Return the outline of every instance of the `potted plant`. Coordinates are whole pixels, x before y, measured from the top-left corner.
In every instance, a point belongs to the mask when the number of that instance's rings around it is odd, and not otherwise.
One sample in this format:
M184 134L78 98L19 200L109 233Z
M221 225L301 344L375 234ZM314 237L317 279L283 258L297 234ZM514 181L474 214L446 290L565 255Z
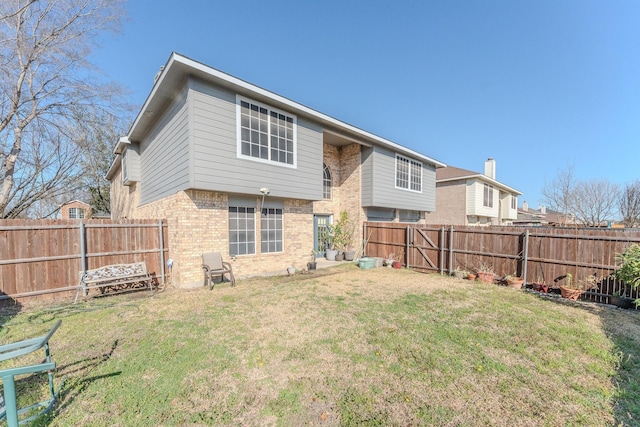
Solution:
M571 273L567 273L565 276L561 276L553 280L556 282L565 278L565 284L560 286L561 296L571 300L576 300L587 290L597 288L598 279L595 275L587 276L587 278L574 281Z
M312 250L311 253L311 261L307 263L307 266L308 270L316 270L317 266L316 257L317 254L316 251Z
M640 245L634 243L627 247L625 251L621 254L616 254L615 259L616 264L619 268L613 273L614 277L623 283L623 296L626 297L627 287L631 287L631 289L636 290L640 287ZM640 298L635 300L635 305L640 305Z
M506 283L508 287L515 289L521 289L524 283L524 278L520 277L515 273L511 274L513 275L509 275L505 276L504 280Z
M335 247L339 252L338 256L335 260L343 260L352 261L355 257L355 250L353 250L353 246L354 226L350 220L347 211L345 210L340 213L339 219L333 224L332 229ZM340 257L340 253L342 253L342 257Z
M468 272L458 266L457 266L455 270L452 273L453 276L459 279L462 279L466 277L468 273Z
M489 283L493 283L495 274L494 271L493 266L481 262L477 268L476 272L478 279L484 282Z
M532 284L533 289L536 291L544 293L548 293L549 289L548 285L546 285L545 280L541 277L537 277Z
M400 251L393 253L390 255L393 259L394 260L392 264L393 268L399 269L402 268L402 261L404 257L404 250L400 250Z

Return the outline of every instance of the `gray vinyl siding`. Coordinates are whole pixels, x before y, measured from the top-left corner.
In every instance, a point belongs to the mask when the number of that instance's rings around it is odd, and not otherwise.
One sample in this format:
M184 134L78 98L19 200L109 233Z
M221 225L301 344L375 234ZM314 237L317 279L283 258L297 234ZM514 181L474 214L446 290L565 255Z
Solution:
M423 163L422 176L422 193L395 188L395 169L396 153L380 147L364 147L361 154L362 166L362 207L381 207L422 211L435 211L435 165Z
M191 186L197 189L259 195L259 189L267 186L270 190L270 197L310 200L322 200L322 128L302 117L297 116L297 167L293 168L258 162L238 157L237 152L236 119L236 93L193 79L190 93L193 111L193 170Z
M140 163L142 180L140 189L141 193L140 203L145 204L172 195L177 192L188 188L189 166L189 124L188 116L187 89L185 85L177 94L175 99L169 105L140 144Z

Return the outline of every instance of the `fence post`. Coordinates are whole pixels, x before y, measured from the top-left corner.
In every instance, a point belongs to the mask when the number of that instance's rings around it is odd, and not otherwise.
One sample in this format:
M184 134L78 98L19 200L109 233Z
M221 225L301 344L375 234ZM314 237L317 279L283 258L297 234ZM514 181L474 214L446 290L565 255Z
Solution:
M368 239L367 234L367 222L364 222L363 225L363 232L362 251L361 256L364 257L366 257L366 247Z
M440 275L444 274L445 255L444 244L445 239L444 238L445 229L442 225L440 232L440 254L441 252L440 259ZM449 273L450 271L450 265L449 267Z
M523 254L523 273L524 285L526 285L527 281L528 254L529 236L529 230L526 230L525 233L524 243Z
M163 229L163 222L161 218L159 221L159 239L160 253L161 271L162 283L166 283L165 270L165 259L164 252Z
M80 247L81 255L80 253L81 261L81 267L82 271L80 274L80 283L83 284L83 296L87 296L87 290L82 281L82 277L88 269L88 265L86 245L86 231L84 222L79 222L80 243Z
M453 224L450 228L450 233L449 254L449 267L451 273L453 269L453 255L454 257L453 241L454 231ZM444 225L443 228L444 230Z
M409 263L410 258L410 254L411 240L411 227L407 225L406 234L406 246L405 250L406 254L405 253L406 268L410 268L410 261Z

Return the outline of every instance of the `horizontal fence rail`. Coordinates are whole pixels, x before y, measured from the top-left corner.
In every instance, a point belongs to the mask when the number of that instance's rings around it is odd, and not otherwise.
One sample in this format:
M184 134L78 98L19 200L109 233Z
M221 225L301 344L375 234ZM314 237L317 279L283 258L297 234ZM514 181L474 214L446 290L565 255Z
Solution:
M401 253L404 265L418 271L450 274L457 269L472 271L483 265L490 266L498 277L513 275L524 277L526 284L543 283L557 289L562 283L563 277L570 273L576 281L585 280L590 276L596 276L598 288L586 293L586 298L599 302L608 302L610 296L623 293L624 285L610 275L616 270L615 255L621 253L632 243L640 243L640 230L601 229L495 227L476 227L370 222L364 224L365 252L368 256L391 258ZM633 291L629 296L639 298L639 292Z
M165 282L165 262L168 252L168 227L165 220L0 220L0 302L30 297L41 299L50 299L62 292L72 295L78 286L81 272L106 265L144 261L148 270L157 282Z

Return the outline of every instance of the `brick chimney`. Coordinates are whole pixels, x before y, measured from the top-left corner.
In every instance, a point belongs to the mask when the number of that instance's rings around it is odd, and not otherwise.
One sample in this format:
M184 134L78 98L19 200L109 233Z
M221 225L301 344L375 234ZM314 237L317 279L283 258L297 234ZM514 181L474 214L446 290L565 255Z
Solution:
M496 178L496 163L494 159L492 158L488 158L485 162L484 175L490 178L495 180Z

